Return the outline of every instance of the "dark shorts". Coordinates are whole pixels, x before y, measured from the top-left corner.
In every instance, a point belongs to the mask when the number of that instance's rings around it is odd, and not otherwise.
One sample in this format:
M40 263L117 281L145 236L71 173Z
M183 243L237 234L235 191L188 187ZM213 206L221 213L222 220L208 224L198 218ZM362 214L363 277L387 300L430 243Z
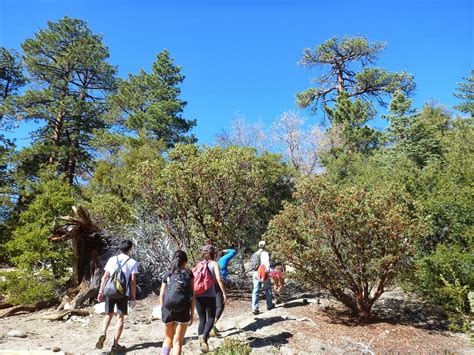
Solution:
M128 302L129 298L128 297L124 297L119 299L111 299L108 297L106 297L105 304L105 312L108 313L114 313L114 309L116 304L117 306L117 314L122 314L127 315L128 313Z
M191 318L190 313L190 309L180 312L173 312L171 311L167 308L163 306L161 309L162 311L162 322L166 324L175 322L179 324L188 324Z

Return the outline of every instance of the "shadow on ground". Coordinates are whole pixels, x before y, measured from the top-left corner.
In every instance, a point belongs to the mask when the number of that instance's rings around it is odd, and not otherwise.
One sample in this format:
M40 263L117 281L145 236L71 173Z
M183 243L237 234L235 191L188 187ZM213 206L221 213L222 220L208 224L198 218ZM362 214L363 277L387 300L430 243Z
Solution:
M243 331L256 331L264 327L270 326L276 323L281 322L286 320L286 319L280 316L273 316L275 317L265 318L257 318L254 322L249 324L242 328Z
M448 330L449 323L446 314L441 308L425 304L421 301L393 298L385 298L375 304L372 311L373 319L371 323L388 323L394 325L404 325L436 332L444 332ZM366 325L358 321L351 312L342 306L323 308L323 312L328 316L332 323L350 326L362 326Z
M293 337L293 334L292 334L288 332L281 332L281 333L269 336L263 337L253 338L249 338L249 344L251 348L260 348L268 346L273 346L278 347L284 344L287 344L289 338Z
M130 351L139 350L148 349L151 351L150 352L154 350L155 349L161 348L163 343L162 341L158 342L147 342L136 344L127 348L127 352L132 352Z

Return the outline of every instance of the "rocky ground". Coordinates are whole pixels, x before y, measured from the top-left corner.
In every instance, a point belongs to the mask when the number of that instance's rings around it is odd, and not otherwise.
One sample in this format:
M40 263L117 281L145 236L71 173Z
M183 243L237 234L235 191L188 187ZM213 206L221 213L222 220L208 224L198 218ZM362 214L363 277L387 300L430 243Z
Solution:
M384 297L375 310L376 322L365 326L354 324L338 303L326 296L292 291L292 297L286 296L285 302L274 309L254 317L250 312L250 291L242 288L231 292L223 318L220 323L221 335L210 340L210 349L216 349L225 337L237 337L248 342L252 349L252 354L317 354L321 353L356 354L449 353L474 353L467 336L447 331L444 315L437 310L426 306L402 292L390 292ZM63 353L86 354L103 354L108 352L95 350L94 346L101 327L102 315L94 314L92 308L89 316L72 316L65 320L55 321L45 320L55 311L47 310L0 319L0 354L34 353L39 354ZM152 310L158 303L158 297L153 295L139 302L128 316L122 338L128 354L160 354L163 336L163 326L160 320L152 320ZM197 354L197 321L187 330L184 354ZM113 334L111 330L104 349L110 349ZM260 306L265 309L263 299Z

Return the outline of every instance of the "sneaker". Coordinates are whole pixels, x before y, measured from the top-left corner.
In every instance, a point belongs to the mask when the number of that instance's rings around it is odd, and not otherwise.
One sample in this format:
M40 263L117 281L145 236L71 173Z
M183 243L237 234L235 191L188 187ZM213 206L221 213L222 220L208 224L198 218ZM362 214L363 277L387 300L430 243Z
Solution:
M213 337L217 337L218 335L218 330L216 326L213 326L212 330L210 331L209 335Z
M125 353L126 351L126 347L119 344L114 344L111 348L111 352L116 353Z
M274 303L272 303L270 307L267 308L267 311L269 311L275 308L276 307Z
M208 344L204 339L202 335L198 337L199 342L200 346L200 350L204 353L208 353L209 352L209 348Z
M259 311L260 310L256 309L252 311L253 315L259 315Z
M107 335L104 334L100 335L98 340L95 346L98 349L102 349L105 341L106 340L106 336Z

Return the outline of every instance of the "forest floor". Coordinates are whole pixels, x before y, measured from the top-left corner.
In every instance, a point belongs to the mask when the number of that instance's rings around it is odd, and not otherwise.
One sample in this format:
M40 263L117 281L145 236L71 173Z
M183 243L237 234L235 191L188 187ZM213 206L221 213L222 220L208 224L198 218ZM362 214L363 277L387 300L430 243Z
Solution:
M376 321L368 325L355 325L341 306L331 298L321 294L311 294L293 290L291 297L286 295L284 302L271 311L265 311L264 300L260 304L262 313L256 317L250 313L250 289L246 287L228 291L229 297L223 317L218 326L221 331L220 337L210 339L210 349L216 349L225 337L236 337L246 340L252 349L252 354L374 354L422 354L474 353L466 334L448 332L445 317L438 309L427 306L401 291L387 292L374 309ZM93 348L99 334L103 316L95 313L91 306L89 316L73 316L66 320L52 321L43 319L53 313L52 309L0 319L0 354L50 354L54 353L93 354L108 354ZM121 343L126 346L128 354L160 354L164 331L161 321L152 319L152 310L158 303L158 296L152 295L140 301L127 317ZM197 319L187 332L184 349L184 354L196 354L197 346ZM114 332L110 328L104 349L110 349ZM24 332L25 338L7 336L11 330Z

